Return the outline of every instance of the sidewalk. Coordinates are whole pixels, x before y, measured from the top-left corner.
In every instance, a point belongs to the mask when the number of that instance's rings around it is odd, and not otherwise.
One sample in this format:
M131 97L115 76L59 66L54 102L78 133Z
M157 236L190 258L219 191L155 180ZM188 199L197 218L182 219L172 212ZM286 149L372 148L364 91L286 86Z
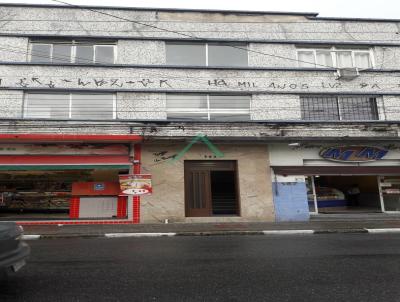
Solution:
M99 237L158 236L190 236L201 235L205 236L216 235L242 235L273 234L316 233L355 233L391 232L400 232L400 221L399 217L383 219L359 219L355 220L345 219L313 219L308 222L286 222L274 223L270 222L228 223L185 223L151 224L113 225L48 225L24 226L25 235L41 235L37 238ZM38 239L34 236L26 236L26 238L31 237L30 239Z

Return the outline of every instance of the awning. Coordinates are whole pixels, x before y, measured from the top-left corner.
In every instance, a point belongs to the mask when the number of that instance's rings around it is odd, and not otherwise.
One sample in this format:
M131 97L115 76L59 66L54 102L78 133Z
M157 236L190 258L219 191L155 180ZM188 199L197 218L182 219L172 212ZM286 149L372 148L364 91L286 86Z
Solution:
M128 155L47 155L49 156L41 155L0 155L0 165L53 165L51 164L60 165L94 165L98 164L103 165L129 165L133 163L131 163Z
M142 141L142 136L138 135L130 134L118 135L120 134L109 134L105 135L99 134L57 134L39 133L34 134L0 134L0 142L31 142L35 143L42 142L94 142L107 143L114 142L112 143L123 142L138 142Z
M53 170L96 169L128 169L133 165L128 155L0 155L0 171L13 171L36 170Z
M113 170L126 170L131 167L128 165L16 165L12 166L0 165L0 171L50 171L73 170L90 170L94 169L98 170L102 169Z
M271 166L275 174L282 175L400 175L400 166Z

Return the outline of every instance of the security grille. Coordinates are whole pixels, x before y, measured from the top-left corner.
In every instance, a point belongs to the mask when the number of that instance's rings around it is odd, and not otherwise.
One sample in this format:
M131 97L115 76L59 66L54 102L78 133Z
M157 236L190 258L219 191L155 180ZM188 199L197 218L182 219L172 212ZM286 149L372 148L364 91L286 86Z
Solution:
M331 96L327 97L315 96L306 96L301 98L301 114L303 120L378 120L378 113L376 101L376 98L372 97L358 96L351 96L337 97Z
M340 115L342 120L378 120L378 114L376 102L376 98L364 97L341 97L339 100L340 111Z
M307 120L339 120L339 113L337 101L337 97L301 97L301 109L302 119Z

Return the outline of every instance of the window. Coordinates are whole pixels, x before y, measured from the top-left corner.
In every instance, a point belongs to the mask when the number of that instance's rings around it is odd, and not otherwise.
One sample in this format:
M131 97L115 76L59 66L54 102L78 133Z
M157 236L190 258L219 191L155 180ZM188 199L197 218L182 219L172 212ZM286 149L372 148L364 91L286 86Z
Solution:
M24 118L39 118L62 119L115 119L115 96L112 94L74 94L64 93L57 94L35 93L29 93L25 95L24 114Z
M105 64L113 64L115 60L115 51L116 45L108 43L100 44L89 42L77 41L35 41L31 42L31 52L30 61L38 63L52 63L56 64L67 63L94 64L92 63Z
M248 60L247 45L239 43L174 43L168 42L166 45L166 60L168 65L203 66L248 66Z
M309 96L305 97L301 97L301 114L303 120L374 120L378 120L378 111L375 97L361 96L345 96L341 97L329 96L328 97L322 96Z
M216 95L201 95L167 94L167 119L192 120L204 120L227 121L243 121L250 120L250 96L242 95L238 96Z
M42 63L43 62L48 63L52 61L52 45L48 44L42 44L36 43L31 45L31 56L30 61L33 62L38 62ZM56 59L59 56L55 55Z
M171 65L205 65L206 61L206 44L192 43L183 44L179 43L167 43L166 46L167 63Z
M331 67L344 68L355 67L363 69L373 68L372 59L372 52L368 49L361 49L357 50L349 49L341 49L333 47L332 48L320 49L298 49L297 52L299 63L298 61L299 67L309 67L326 68Z

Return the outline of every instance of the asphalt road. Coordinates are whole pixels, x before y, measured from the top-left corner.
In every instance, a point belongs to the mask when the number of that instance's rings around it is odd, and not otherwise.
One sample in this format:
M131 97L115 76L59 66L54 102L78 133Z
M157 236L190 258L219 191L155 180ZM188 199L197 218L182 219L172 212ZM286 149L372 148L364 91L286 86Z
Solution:
M0 301L69 301L266 301L331 301L378 301L383 302L400 301L400 235L342 234L286 236L236 236L100 239L61 239L30 241L32 255L27 266L15 275L0 281Z

